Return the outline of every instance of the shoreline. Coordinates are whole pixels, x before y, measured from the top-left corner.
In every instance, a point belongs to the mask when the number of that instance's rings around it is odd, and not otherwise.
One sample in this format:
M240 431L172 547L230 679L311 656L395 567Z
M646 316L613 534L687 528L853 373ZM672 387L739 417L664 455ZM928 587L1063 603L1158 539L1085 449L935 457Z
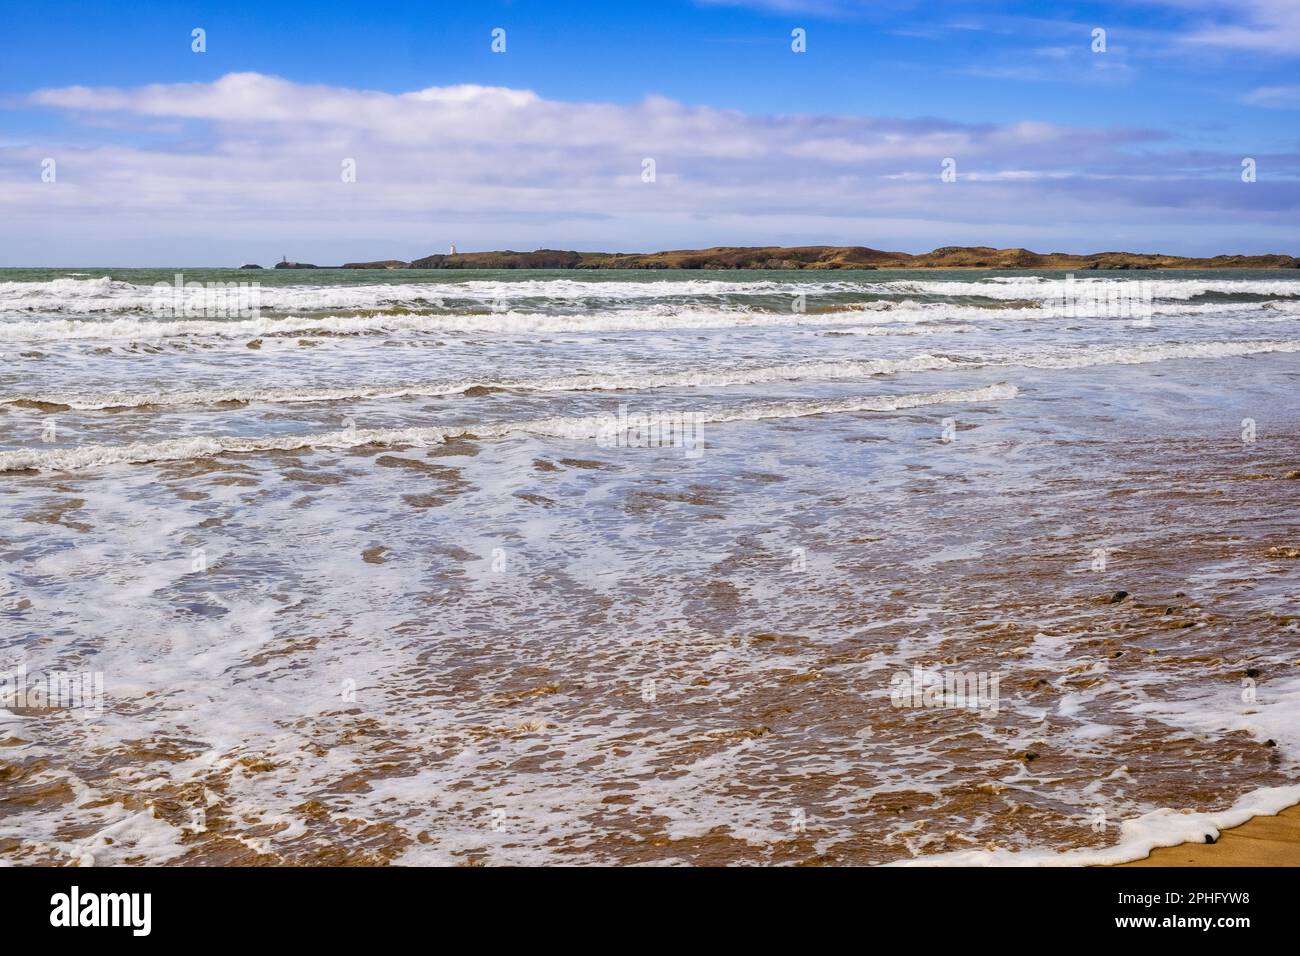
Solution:
M1111 865L1121 867L1300 867L1300 804L1294 804L1273 815L1258 815L1237 826L1222 830L1214 843L1188 842L1172 846L1154 848L1145 858Z

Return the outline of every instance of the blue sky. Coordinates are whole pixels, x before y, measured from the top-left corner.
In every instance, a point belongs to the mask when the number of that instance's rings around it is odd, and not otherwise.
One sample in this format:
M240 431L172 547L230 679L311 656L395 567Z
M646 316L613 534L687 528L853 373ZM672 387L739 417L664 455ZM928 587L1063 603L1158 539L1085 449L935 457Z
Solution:
M545 247L636 250L727 244L855 244L914 252L951 243L1086 251L1121 248L1196 254L1300 250L1300 0L1134 0L1128 3L930 2L831 0L601 4L560 2L284 3L46 3L7 6L0 63L0 264L195 265L294 258L323 261L428 255L455 241L461 249ZM1257 161L1257 181L1242 183L1241 160ZM207 52L191 51L193 28L206 30ZM505 29L506 52L491 52L491 30ZM794 28L806 30L807 53L791 51ZM956 182L939 178L945 158L956 160ZM1106 52L1092 51L1095 28L1105 29ZM42 181L43 162L53 159L55 182ZM641 176L646 158L656 162L653 183ZM351 160L355 182L339 172Z

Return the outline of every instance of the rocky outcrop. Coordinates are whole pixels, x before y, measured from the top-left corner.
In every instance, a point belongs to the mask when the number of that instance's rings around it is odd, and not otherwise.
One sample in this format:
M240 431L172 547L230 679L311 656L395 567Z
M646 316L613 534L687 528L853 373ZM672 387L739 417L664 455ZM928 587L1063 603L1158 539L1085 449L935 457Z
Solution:
M257 264L253 264L244 264L240 266L240 269L247 270L261 270L263 267Z
M295 262L281 261L274 266L275 269L314 269L319 268L315 265Z
M343 269L405 269L410 267L409 263L403 260L380 260L382 261L366 262L346 263L339 268Z

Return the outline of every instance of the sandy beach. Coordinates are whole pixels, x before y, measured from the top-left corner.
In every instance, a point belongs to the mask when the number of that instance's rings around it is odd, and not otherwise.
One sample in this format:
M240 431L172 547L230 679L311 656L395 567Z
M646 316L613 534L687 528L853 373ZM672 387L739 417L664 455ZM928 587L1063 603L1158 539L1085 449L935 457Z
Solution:
M1222 832L1215 843L1190 844L1155 849L1147 858L1118 865L1126 867L1300 867L1300 806L1293 806L1274 816L1259 816L1240 826Z

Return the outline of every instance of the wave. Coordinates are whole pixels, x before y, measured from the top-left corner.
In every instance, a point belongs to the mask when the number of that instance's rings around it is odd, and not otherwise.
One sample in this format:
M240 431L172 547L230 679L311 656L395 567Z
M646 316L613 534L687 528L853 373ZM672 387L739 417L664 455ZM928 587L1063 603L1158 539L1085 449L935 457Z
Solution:
M814 334L829 336L924 336L939 335L977 331L977 327L973 325L948 322L936 322L932 325L926 326L919 325L903 326L887 323L868 326L856 326L842 327L837 324L825 331L811 330Z
M875 321L886 323L924 322L949 318L952 310L943 311L860 307L813 315L797 313L759 313L740 310L662 308L594 314L541 314L510 311L479 315L417 315L297 316L218 320L173 320L122 318L109 321L62 319L0 322L0 341L124 340L151 341L182 337L252 338L289 335L351 335L422 332L451 333L475 332L556 334L594 332L696 330L754 327L858 325L874 320L870 313L880 313Z
M638 300L747 295L811 295L850 292L864 288L864 283L845 281L791 283L769 280L740 281L658 278L630 282L598 278L574 279L471 280L417 283L327 284L264 285L244 274L213 280L256 284L258 301L262 309L279 312L378 308L413 304L442 305L448 302L476 302L486 306L499 301L537 300L583 302L633 302ZM151 311L160 291L152 284L135 284L106 276L90 279L63 278L38 282L0 282L0 309L78 313ZM202 303L206 290L198 289L183 292L182 301ZM169 302L175 285L164 281L163 294Z
M216 280L256 285L256 300L262 310L279 314L312 313L407 307L453 311L476 305L486 310L495 304L538 301L539 305L566 302L581 307L643 303L647 300L720 299L755 296L790 299L796 296L910 296L1036 301L1062 293L1063 277L1031 276L996 276L973 280L950 278L920 279L874 279L730 280L648 276L638 281L599 277L544 279L479 279L433 282L342 284L300 282L293 285L266 285L241 273ZM159 293L153 284L138 284L103 276L95 278L61 278L43 281L0 282L0 311L80 314L152 312ZM1076 291L1141 282L1159 302L1240 296L1255 301L1300 297L1300 274L1293 279L1169 278L1151 279L1135 273L1122 276L1075 274L1071 280ZM184 302L201 303L209 291L197 288L181 294ZM165 282L167 302L175 285Z
M497 438L520 432L548 437L579 440L596 438L609 428L613 415L564 418L560 417L448 427L432 426L395 429L351 429L311 434L249 437L233 436L203 436L119 445L100 445L70 448L0 452L0 472L30 471L51 472L77 471L109 465L197 459L228 453L243 453L312 448L344 449L369 445L428 446L456 437ZM764 403L690 412L696 421L710 423L796 418L833 413L868 411L892 411L930 405L1009 400L1017 397L1018 388L1005 382L980 388L897 395Z
M1300 273L1295 278L1277 279L1211 279L1203 278L1153 279L1131 273L1123 277L1104 275L1097 276L1075 273L1072 280L1074 288L1084 290L1140 282L1149 289L1156 300L1187 300L1210 293L1229 294L1246 294L1264 297L1292 298L1300 295ZM999 299L1040 299L1046 295L1059 294L1064 285L1063 277L1027 276L1012 277L996 276L973 281L941 279L935 280L901 280L879 284L876 288L902 292L949 296L958 295L981 296Z
M152 342L178 338L252 338L304 335L329 336L356 336L372 334L439 333L555 334L756 328L891 325L903 327L934 323L964 326L973 322L1060 318L1053 309L1040 306L994 309L983 306L905 300L842 304L817 313L757 312L745 309L685 308L664 304L641 309L595 313L549 314L510 311L475 315L379 314L344 316L295 316L213 320L196 319L170 320L135 317L112 319L53 319L0 321L0 341L37 343L74 340ZM1234 315L1252 320L1282 320L1300 313L1300 301L1154 304L1155 316Z
M1210 811L1160 808L1121 822L1119 843L1105 846L1073 849L1043 848L1019 850L997 848L954 851L892 862L885 866L901 868L958 866L967 867L1045 867L1113 865L1147 858L1155 848L1207 842L1207 835L1218 837L1221 832L1240 825L1257 816L1272 816L1300 801L1300 785L1261 788L1245 794L1226 810Z
M1064 369L1116 364L1143 364L1175 359L1240 357L1255 354L1278 352L1288 353L1300 351L1300 341L1284 340L1279 341L1213 342L1177 344L1148 345L1064 350L1013 357L1004 362L993 362L989 365L1014 365L1031 368Z
M809 362L715 370L568 375L531 378L470 380L319 387L234 387L172 391L42 392L0 397L0 404L21 405L51 410L71 409L88 411L159 407L210 406L261 403L287 404L439 397L483 390L551 392L568 391L634 391L669 388L718 388L806 380L850 380L901 373L996 367L1070 369L1106 365L1142 364L1177 359L1238 357L1255 354L1300 351L1300 340L1216 342L1063 349L1013 355L998 360L979 355L921 355L908 358Z
M18 404L88 410L260 403L310 403L349 400L377 400L413 397L438 397L480 390L563 391L607 391L691 387L722 387L804 379L851 379L902 372L935 370L956 367L959 363L944 357L923 355L904 359L795 363L791 364L710 371L551 376L531 379L467 380L460 381L310 388L224 388L187 390L171 392L116 392L94 393L53 392L0 397L0 404Z

